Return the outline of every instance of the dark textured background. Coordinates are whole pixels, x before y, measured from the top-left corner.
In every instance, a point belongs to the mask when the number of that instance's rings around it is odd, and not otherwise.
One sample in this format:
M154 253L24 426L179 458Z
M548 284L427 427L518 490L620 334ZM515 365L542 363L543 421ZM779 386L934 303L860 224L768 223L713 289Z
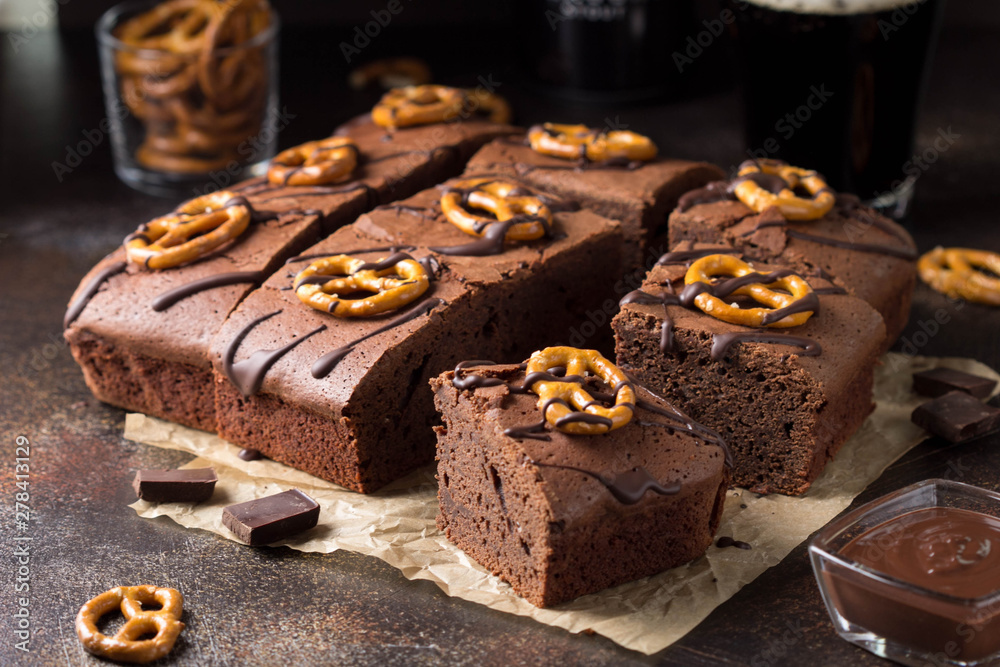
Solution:
M186 593L185 631L166 664L211 665L324 663L349 665L484 664L846 665L882 662L836 637L819 597L803 546L740 592L679 643L652 658L629 652L598 636L577 636L446 596L428 582L410 582L381 561L348 553L305 555L285 549L251 549L205 533L184 530L168 520L143 521L125 506L134 499L129 483L135 468L180 466L189 457L122 440L123 412L93 400L61 339L61 319L67 299L84 272L141 222L166 211L173 203L134 192L114 179L106 140L59 184L51 168L103 118L94 44L88 30L35 35L15 54L5 34L0 50L0 448L0 541L0 664L100 664L81 650L72 621L82 601L118 584L148 582L173 585ZM917 143L927 147L941 128L951 127L961 138L921 177L911 227L923 251L939 243L1000 249L997 218L1000 153L997 112L1000 107L1000 12L993 2L951 3L934 65ZM502 47L480 47L517 26L508 12L494 3L464 21L498 14L491 30L449 32L428 40L418 11L378 48L426 54L443 80L469 84L477 74L494 74L525 124L557 118L600 124L610 117L653 135L664 154L735 164L742 159L737 100L722 69L712 69L697 98L647 106L578 108L543 99L518 87ZM278 2L292 20L282 39L282 104L296 117L281 137L282 147L327 134L336 124L372 105L373 95L346 92L342 84L346 69L332 36L352 19L334 10L329 30L315 28L315 16ZM1000 488L1000 439L993 437L960 447L930 439L888 470L858 501L863 502L923 478L944 476L994 489ZM920 285L903 346L942 308L952 319L921 346L920 354L972 356L1000 368L999 311L971 304L960 308ZM14 651L12 628L16 564L11 555L14 534L31 535L31 655ZM31 439L31 524L26 534L14 531L14 445L19 434ZM65 25L87 25L104 4L79 0L67 4ZM724 44L710 62L726 57Z

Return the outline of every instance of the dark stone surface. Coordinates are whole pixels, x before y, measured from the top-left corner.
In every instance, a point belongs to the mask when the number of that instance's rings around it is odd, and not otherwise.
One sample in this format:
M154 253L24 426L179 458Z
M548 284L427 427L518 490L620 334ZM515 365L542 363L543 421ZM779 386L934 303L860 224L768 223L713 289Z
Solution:
M411 582L381 561L353 554L307 555L284 549L251 549L209 534L186 530L166 519L144 521L126 506L135 498L129 484L136 468L175 468L190 457L122 440L123 412L94 401L61 339L61 320L68 297L84 272L141 222L165 211L174 203L133 192L112 176L107 137L59 183L51 166L98 128L103 114L92 37L37 35L15 52L5 38L0 48L0 427L7 459L2 466L0 585L4 586L0 664L105 664L84 654L75 636L72 619L85 599L116 585L150 583L175 586L186 594L185 631L166 664L200 665L289 664L401 665L450 664L878 665L884 662L837 638L816 589L804 545L744 589L675 646L651 658L630 652L599 636L575 635L446 596L429 582ZM995 215L1000 202L995 180L1000 164L995 111L1000 108L999 49L995 16L988 20L955 22L945 30L937 55L917 145L927 147L941 129L950 127L961 136L920 178L912 228L922 251L941 243L1000 249ZM742 161L736 102L729 92L668 106L588 109L561 107L519 92L501 66L475 70L499 79L525 124L548 120L603 124L606 117L652 134L665 154L714 161L727 168ZM286 35L283 47L283 104L295 117L280 138L282 147L320 136L373 102L370 95L341 92L345 68L334 46ZM954 302L919 285L909 326L897 348L914 354L970 356L1000 368L1000 310ZM1000 439L993 435L962 446L931 439L894 465L856 501L862 503L921 479L943 476L997 490L1000 485ZM13 619L17 563L11 556L14 536L30 536L30 656L14 650ZM17 435L30 439L30 527L20 532L15 525L14 457ZM329 66L310 67L321 56Z

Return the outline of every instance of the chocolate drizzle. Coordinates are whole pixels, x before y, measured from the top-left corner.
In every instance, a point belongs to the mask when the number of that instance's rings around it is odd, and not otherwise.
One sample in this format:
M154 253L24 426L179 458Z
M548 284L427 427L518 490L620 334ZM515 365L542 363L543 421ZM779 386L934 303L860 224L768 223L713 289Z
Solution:
M789 228L786 232L789 237L856 251L883 254L908 260L916 260L919 254L911 248L890 246L878 244L860 243L822 236L812 234Z
M676 495L682 488L681 482L677 481L664 485L657 480L643 467L636 467L631 470L607 476L577 467L531 461L535 466L575 471L595 479L605 486L614 498L623 505L633 505L640 501L648 490L662 496Z
M815 341L806 337L787 334L772 333L764 331L747 331L717 334L713 336L713 344L711 350L711 356L713 360L719 361L723 359L733 345L740 343L749 342L786 345L802 348L801 356L819 356L822 351L821 346Z
M326 377L336 367L338 363L360 343L374 336L407 323L424 314L429 313L437 306L446 302L439 298L433 298L424 301L378 328L346 344L327 353L318 359L311 367L311 373L314 378L319 379Z
M723 548L734 547L743 550L748 550L752 549L752 545L744 541L736 540L728 536L721 536L716 542L716 546L719 548Z
M688 265L695 260L716 254L723 254L734 255L739 254L737 250L731 247L725 247L724 246L707 248L668 252L663 255L657 260L656 265L662 266L683 264Z
M88 282L79 295L68 307L64 317L63 324L64 328L68 328L79 316L89 302L98 291L102 284L111 277L126 270L127 262L120 261L110 264L100 271Z
M722 450L726 466L731 468L733 464L733 455L728 445L719 433L699 423L636 381L634 377L627 374L627 379L612 389L611 393L594 390L588 386L588 392L596 400L587 405L601 403L610 404L615 402L618 391L625 386L638 387L651 396L668 405L669 410L640 398L637 391L637 402L633 409L638 408L668 419L669 423L641 420L637 422L644 427L663 427L673 432L681 431L708 443L714 444ZM527 394L534 383L540 381L553 381L586 383L588 378L564 375L566 369L556 368L528 373L519 385L496 378L472 373L461 374L473 366L495 365L494 362L484 360L463 361L456 366L452 381L453 386L460 390L506 385L511 394ZM561 399L555 398L545 402L542 407L542 419L536 423L506 429L504 434L514 438L551 439L546 432L546 414L549 406L556 402L566 404ZM518 368L523 371L528 367L522 363Z
M263 457L262 453L258 450L251 448L244 448L238 454L239 458L245 461L252 461L261 459Z
M543 225L545 232L544 237L550 239L554 238L547 220L540 217L539 216L515 216L507 220L488 223L481 238L470 243L455 246L437 247L428 248L433 252L445 255L460 256L488 256L502 254L504 250L504 243L508 230L516 224L532 221L540 221Z
M263 381L264 376L275 362L305 340L326 329L326 325L322 325L302 337L294 339L284 346L273 350L258 350L242 361L234 363L235 355L244 338L259 324L282 312L278 310L256 318L241 329L226 348L223 359L224 373L246 399L258 392Z
M668 312L668 306L674 305L689 308L694 306L696 298L703 293L722 299L729 297L740 288L755 283L769 284L788 276L797 274L793 269L780 269L766 274L754 272L742 276L726 279L713 284L699 281L685 285L677 295L669 293L658 296L639 290L635 290L625 295L618 304L622 306L631 303L643 305L664 305L663 323L661 330L661 352L667 353L673 349L673 321ZM788 316L807 311L818 313L820 306L819 300L815 292L811 292L784 307L767 312L760 323L764 326L778 322Z
M285 265L325 258L338 254L352 255L379 252L395 252L407 250L415 250L417 247L410 245L394 245L388 246L353 250L335 253L319 253L304 255L299 255L285 260Z
M248 271L246 272L235 272L219 274L202 278L162 293L155 298L152 303L152 309L157 312L166 310L181 300L207 290L220 287L244 283L258 284L264 277L264 271Z

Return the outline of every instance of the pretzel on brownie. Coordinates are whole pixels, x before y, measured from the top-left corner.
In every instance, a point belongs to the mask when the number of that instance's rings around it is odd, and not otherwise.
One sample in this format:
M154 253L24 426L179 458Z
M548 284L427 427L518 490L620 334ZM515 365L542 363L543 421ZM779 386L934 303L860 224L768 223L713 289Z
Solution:
M347 255L336 255L314 261L297 275L293 283L296 295L306 305L338 317L368 317L399 308L414 301L427 291L429 284L428 274L421 264L408 255L402 254L372 263ZM360 291L372 292L370 296L359 298L345 298L349 295Z
M625 159L631 161L648 161L656 157L658 149L649 138L634 132L621 130L600 131L581 124L575 125L546 123L530 128L528 134L529 143L536 152L564 159L583 159L593 162L600 162L617 159Z
M737 198L748 207L759 213L772 206L777 208L787 220L813 220L824 216L835 204L835 195L820 175L815 171L792 166L778 160L756 160L742 166L738 172L738 177L744 177L759 173L780 178L787 185L774 194L750 178L737 180L733 190ZM803 188L812 196L808 197L799 196L795 191L799 187Z

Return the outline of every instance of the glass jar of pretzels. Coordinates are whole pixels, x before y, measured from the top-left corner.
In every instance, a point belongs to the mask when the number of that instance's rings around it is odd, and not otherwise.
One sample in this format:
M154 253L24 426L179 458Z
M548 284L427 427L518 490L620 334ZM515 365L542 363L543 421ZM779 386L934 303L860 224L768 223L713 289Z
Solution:
M224 187L263 166L274 154L277 141L277 47L278 19L266 0L168 0L161 2L129 2L114 7L101 18L96 27L101 59L102 77L115 170L123 182L143 191L172 196L189 192L197 194Z

